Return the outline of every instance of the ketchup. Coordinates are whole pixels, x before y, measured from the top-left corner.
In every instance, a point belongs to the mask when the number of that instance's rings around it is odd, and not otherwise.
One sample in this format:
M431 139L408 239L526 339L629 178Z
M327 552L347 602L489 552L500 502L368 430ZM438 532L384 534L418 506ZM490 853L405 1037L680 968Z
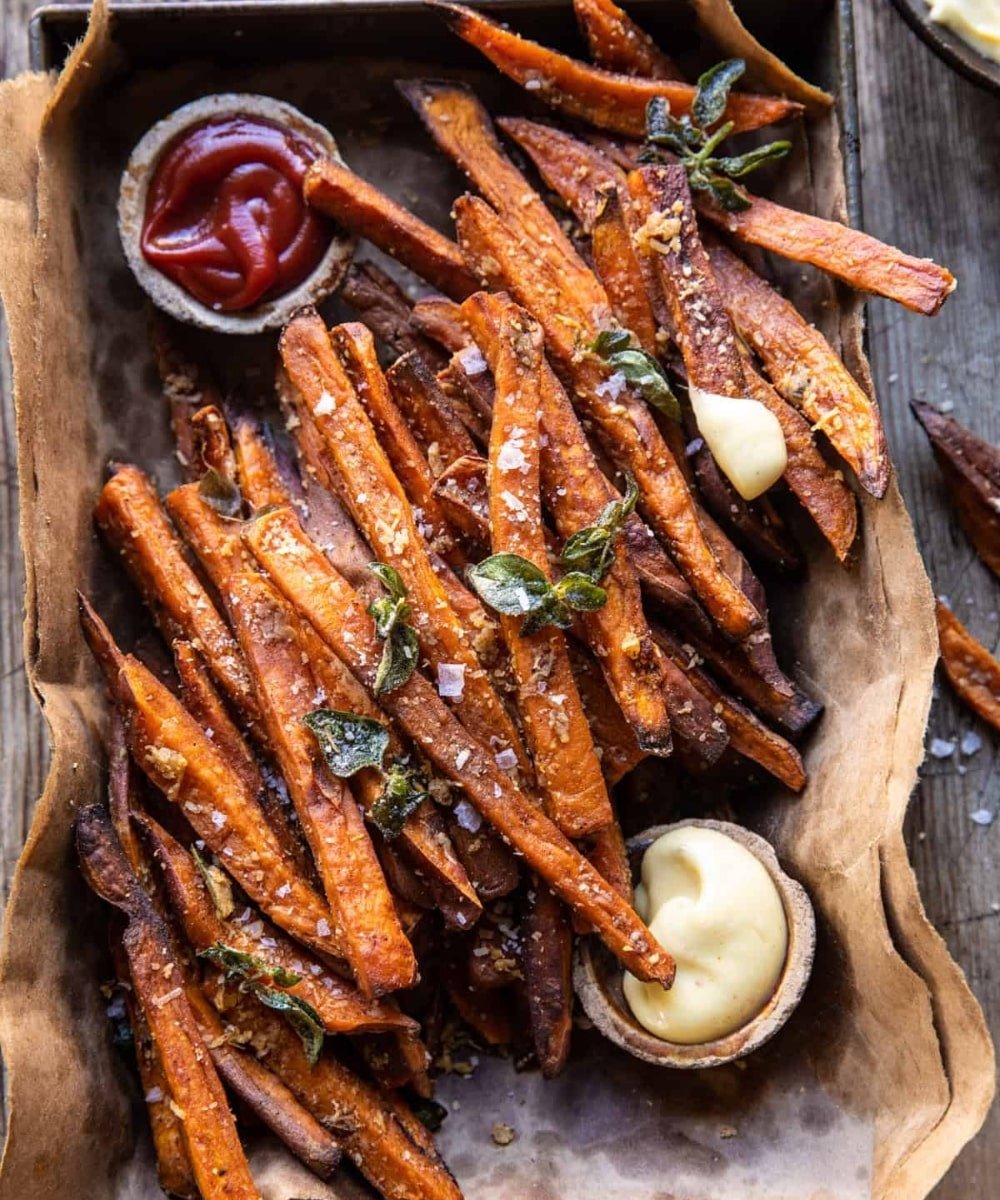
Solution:
M145 259L205 306L221 312L241 311L293 289L317 267L329 245L333 230L329 222L306 206L301 189L307 168L320 154L309 142L277 124L255 116L237 114L211 118L182 132L168 145L157 164L147 194L141 243Z

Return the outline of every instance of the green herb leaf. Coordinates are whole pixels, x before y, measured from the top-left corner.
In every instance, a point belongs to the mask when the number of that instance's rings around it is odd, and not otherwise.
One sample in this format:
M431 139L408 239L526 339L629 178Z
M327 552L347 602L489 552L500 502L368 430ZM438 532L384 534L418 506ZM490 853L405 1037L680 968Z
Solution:
M605 360L612 354L626 350L632 345L632 335L628 330L621 328L604 329L599 333L589 347Z
M236 949L220 941L198 952L198 957L206 958L224 971L227 979L243 978L252 984L261 979L270 979L280 987L290 987L300 982L302 976L286 970L280 966L273 966L257 956Z
M265 1006L281 1013L301 1039L306 1056L311 1066L315 1066L319 1059L324 1041L324 1030L321 1019L315 1009L308 1002L284 992L262 986L256 985L253 989L256 996Z
M190 849L191 856L208 892L218 917L225 919L231 915L235 907L230 880L218 867L206 861L194 846Z
M769 143L739 156L727 156L715 158L715 164L717 169L731 178L739 178L770 162L782 159L790 152L792 145L791 141L783 140Z
M527 615L522 623L520 631L522 635L529 636L548 626L564 630L571 627L573 620L572 611L566 603L562 601L553 589L543 602Z
M511 553L500 553L487 558L467 571L467 579L480 598L491 608L506 615L515 616L529 613L539 607L550 593L551 586L544 572L533 563L519 555Z
M314 733L326 764L338 778L349 778L365 767L380 769L389 740L389 731L380 721L354 713L320 708L304 716L303 723Z
M740 59L732 59L715 65L700 76L697 82L697 91L691 107L692 122L702 129L706 129L720 119L724 113L732 85L745 73L745 62Z
M387 838L392 839L400 834L407 818L429 795L427 781L420 771L395 762L385 774L382 791L367 815Z
M602 579L613 562L615 542L626 521L635 508L638 496L638 490L634 478L629 474L626 483L626 495L622 498L611 502L603 508L594 525L586 528L571 536L565 544L561 553L561 561L575 571L584 573L592 582L597 583Z
M406 623L413 613L406 600L407 592L404 582L396 570L387 564L376 562L369 565L369 569L377 576L389 594L372 601L367 610L375 621L377 636L385 643L374 683L374 692L378 695L395 690L408 680L417 666L419 654L419 640L415 630Z
M589 575L576 571L565 574L555 587L556 595L560 601L575 611L595 611L603 607L607 601L607 595L604 589L592 580Z
M239 519L242 514L242 496L236 483L210 466L201 479L198 486L199 496L221 516L227 519Z
M420 1099L410 1106L412 1113L431 1133L438 1132L448 1114L447 1108L433 1099Z
M588 346L611 367L613 371L621 373L627 381L637 387L646 401L673 420L680 422L681 418L680 406L657 360L644 351L631 346L631 334L626 330L605 330Z

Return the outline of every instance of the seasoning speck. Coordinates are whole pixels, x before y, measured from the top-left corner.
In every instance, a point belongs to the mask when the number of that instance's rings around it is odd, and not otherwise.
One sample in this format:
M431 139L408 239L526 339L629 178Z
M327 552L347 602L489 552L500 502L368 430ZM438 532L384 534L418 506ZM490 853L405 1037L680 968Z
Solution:
M512 1143L515 1139L516 1135L514 1129L508 1124L502 1122L498 1122L493 1126L491 1135L494 1143L498 1146L504 1147Z

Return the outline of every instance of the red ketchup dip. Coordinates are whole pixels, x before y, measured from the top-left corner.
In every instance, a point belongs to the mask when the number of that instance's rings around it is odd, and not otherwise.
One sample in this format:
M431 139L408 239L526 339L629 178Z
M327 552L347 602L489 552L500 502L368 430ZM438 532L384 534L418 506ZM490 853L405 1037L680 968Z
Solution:
M331 223L305 206L301 188L307 167L321 155L307 140L278 125L257 116L235 114L210 118L181 132L165 149L158 162L147 192L140 247L145 260L202 304L218 312L239 312L290 291L310 275L321 261L334 235Z

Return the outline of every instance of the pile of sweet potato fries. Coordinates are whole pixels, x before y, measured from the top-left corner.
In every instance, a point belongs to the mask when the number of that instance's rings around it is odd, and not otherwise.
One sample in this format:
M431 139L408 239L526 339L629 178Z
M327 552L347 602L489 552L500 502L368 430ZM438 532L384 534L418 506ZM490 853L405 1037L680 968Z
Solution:
M456 1014L482 1045L505 1047L554 1076L570 1052L573 935L596 935L634 976L671 985L675 964L633 911L631 873L611 788L644 758L673 756L692 772L718 765L768 773L793 793L807 781L795 742L820 709L777 664L765 592L750 563L794 570L804 555L784 513L796 506L844 564L858 532L856 484L878 498L888 486L889 465L878 409L820 333L738 255L741 245L760 246L931 314L954 286L949 273L853 230L754 198L737 183L753 154L721 158L720 137L797 117L796 101L729 90L739 64L691 84L611 0L575 0L596 67L562 57L456 5L436 5L453 29L535 96L577 122L569 129L513 116L496 122L573 218L573 233L509 156L486 109L464 85L410 79L399 87L435 141L476 190L455 200L453 242L336 162L317 161L305 181L307 201L408 268L433 291L415 303L370 262L354 266L342 293L364 321L328 328L315 310L300 311L281 333L277 391L284 419L277 431L221 399L160 331L156 349L186 482L162 498L140 468L116 463L96 505L96 525L137 586L173 660L122 651L85 598L81 621L112 698L109 801L81 812L76 838L87 881L115 910L111 944L127 999L164 1190L177 1196L256 1198L227 1094L326 1178L345 1154L386 1198L459 1196L417 1111L429 1107L431 1067L452 1061L447 1032ZM757 501L740 498L697 433L684 387L757 400L780 422L789 458L781 484Z

